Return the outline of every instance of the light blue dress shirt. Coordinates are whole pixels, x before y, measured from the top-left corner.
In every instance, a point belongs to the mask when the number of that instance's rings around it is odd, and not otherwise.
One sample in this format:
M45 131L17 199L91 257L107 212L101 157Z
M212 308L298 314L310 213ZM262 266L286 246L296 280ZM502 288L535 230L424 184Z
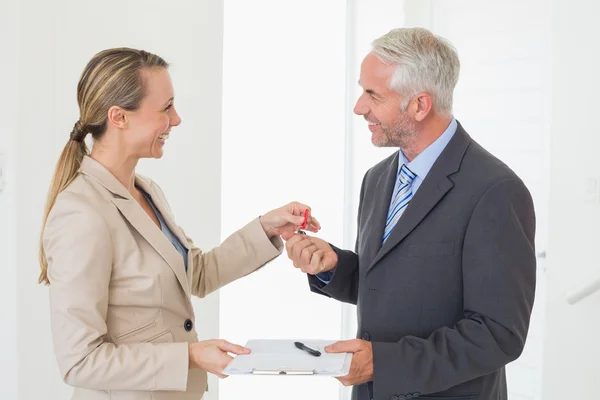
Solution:
M164 219L162 215L156 207L153 202L151 198L147 193L142 190L138 188L142 193L152 208L159 221L161 230L179 253L180 253L183 258L185 268L186 272L188 268L187 255L188 253L186 248L177 237L169 228Z
M454 135L457 128L457 122L453 116L451 122L441 136L413 159L410 163L401 150L399 150L398 169L398 175L403 164L406 164L409 169L417 175L413 181L412 188L413 197L431 169L433 165ZM327 284L331 279L333 272L328 271L316 275L318 279ZM399 179L396 179L393 194L398 189ZM391 195L390 206L393 198Z

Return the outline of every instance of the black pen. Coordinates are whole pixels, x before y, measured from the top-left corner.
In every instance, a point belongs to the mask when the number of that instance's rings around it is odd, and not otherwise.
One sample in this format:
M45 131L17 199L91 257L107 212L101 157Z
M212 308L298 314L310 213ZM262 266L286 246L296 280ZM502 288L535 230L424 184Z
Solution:
M294 342L294 343L297 348L307 352L312 355L316 357L320 356L322 354L317 350L313 349L300 342Z

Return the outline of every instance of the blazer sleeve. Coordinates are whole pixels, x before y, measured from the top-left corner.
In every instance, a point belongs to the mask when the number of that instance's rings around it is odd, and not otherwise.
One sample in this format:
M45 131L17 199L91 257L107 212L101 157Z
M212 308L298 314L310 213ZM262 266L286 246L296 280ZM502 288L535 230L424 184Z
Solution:
M201 298L232 282L253 272L262 267L281 254L283 250L283 240L278 236L269 239L264 231L258 217L224 240L220 245L207 252L203 252L195 246L190 238L186 237L191 246L192 256L192 269L191 290L192 294Z
M83 196L77 193L63 192L59 196L48 218L43 237L43 244L48 262L51 327L54 348L59 368L65 382L72 386L89 389L102 390L160 391L185 391L187 384L189 355L187 343L141 343L116 345L104 340L107 333L106 323L113 252L110 232L106 223L101 216Z
M533 203L529 192L519 179L508 179L497 183L484 194L475 208L467 227L463 248L463 288L464 305L463 318L454 325L438 329L426 338L407 336L396 343L373 342L374 377L373 384L375 399L387 399L400 393L436 393L497 370L519 357L524 348L534 299L536 279L536 262L534 246L535 220Z
M188 268L192 268L191 277L191 293L195 296L202 298L231 282L247 275L262 267L281 254L283 250L283 240L278 236L269 239L263 229L258 217L248 224L232 234L219 245L210 251L204 252L195 245L193 241L179 225L179 228L186 239L190 247L192 263ZM167 199L159 185L151 181L152 186L167 209L171 212Z

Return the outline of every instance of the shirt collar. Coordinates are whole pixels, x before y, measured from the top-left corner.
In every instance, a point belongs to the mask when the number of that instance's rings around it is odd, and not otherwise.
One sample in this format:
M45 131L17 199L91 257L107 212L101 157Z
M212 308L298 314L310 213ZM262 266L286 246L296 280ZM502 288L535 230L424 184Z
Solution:
M453 116L451 122L441 136L413 159L410 163L400 149L399 154L398 173L403 164L404 164L422 180L426 177L436 160L445 148L457 130L457 122Z

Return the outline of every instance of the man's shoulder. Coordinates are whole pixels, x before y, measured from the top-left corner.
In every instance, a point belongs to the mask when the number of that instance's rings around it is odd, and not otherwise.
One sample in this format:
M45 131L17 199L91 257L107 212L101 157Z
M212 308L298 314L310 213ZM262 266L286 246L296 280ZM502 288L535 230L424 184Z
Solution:
M503 180L512 179L521 180L517 173L504 162L473 139L472 140L466 152L460 167L460 173L471 180L484 182L489 184L493 184Z
M395 151L387 157L371 167L367 171L364 177L377 177L381 175L385 171L394 166L397 168L397 159L399 155L398 151Z
M465 193L469 193L469 198L476 199L480 199L493 188L505 188L500 190L506 190L506 188L519 188L518 192L527 197L531 197L529 190L519 175L510 167L504 162L481 145L471 138L467 149L462 160L459 171L450 177L453 182L455 189Z

